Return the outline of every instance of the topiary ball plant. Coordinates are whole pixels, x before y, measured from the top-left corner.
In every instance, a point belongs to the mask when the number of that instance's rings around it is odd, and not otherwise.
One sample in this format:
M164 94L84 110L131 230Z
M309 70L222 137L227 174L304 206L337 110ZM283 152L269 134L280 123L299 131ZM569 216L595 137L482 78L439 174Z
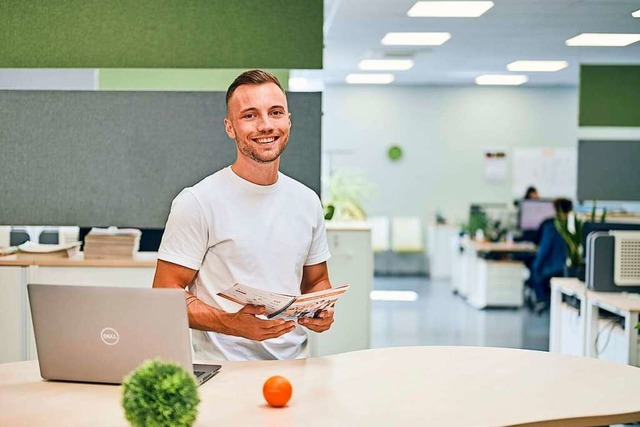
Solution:
M123 398L122 402L125 412L126 419L135 427L142 426L166 427L171 426L191 426L195 421L197 414L197 407L200 401L194 376L178 365L173 363L166 363L159 360L151 360L142 364L126 378L123 384Z

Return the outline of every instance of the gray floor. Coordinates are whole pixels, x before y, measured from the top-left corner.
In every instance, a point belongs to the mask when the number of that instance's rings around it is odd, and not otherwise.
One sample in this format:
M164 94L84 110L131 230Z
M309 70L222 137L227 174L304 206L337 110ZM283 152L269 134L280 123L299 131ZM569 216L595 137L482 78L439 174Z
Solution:
M412 302L372 301L372 329L371 344L373 348L402 346L433 345L508 347L548 351L549 335L549 312L538 316L523 308L519 309L501 308L478 310L470 306L460 296L452 294L449 281L433 281L423 277L374 277L374 290L406 290L415 291L418 295L418 301Z

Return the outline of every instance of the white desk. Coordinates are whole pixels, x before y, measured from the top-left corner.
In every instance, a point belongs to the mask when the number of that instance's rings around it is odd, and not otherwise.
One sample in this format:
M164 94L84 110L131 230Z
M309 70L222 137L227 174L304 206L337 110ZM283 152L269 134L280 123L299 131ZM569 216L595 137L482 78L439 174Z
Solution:
M523 425L567 426L604 425L640 420L640 401L637 397L637 386L640 382L640 369L598 360L523 350L471 347L405 347L361 351L305 360L266 362L230 362L224 364L221 373L199 388L201 401L196 426L336 426L468 426ZM41 380L36 361L0 365L0 425L95 426L127 426L120 402L122 387L99 385L49 382ZM293 397L287 407L279 409L267 407L262 396L262 384L270 375L285 375L293 384Z
M74 285L136 287L151 287L155 271L157 252L139 252L134 260L85 260L80 257L72 259L35 260L19 259L15 256L0 258L0 363L36 359L36 352L26 288L27 283ZM328 222L327 227L327 238L332 256L327 263L333 286L350 283L350 289L337 304L335 320L330 331L320 334L309 332L309 348L313 356L325 355L370 348L370 295L373 278L373 254L371 248L370 227L364 223L344 223Z
M461 243L462 251L454 262L454 269L459 269L459 272L453 274L452 286L453 290L465 298L469 304L476 308L495 307L521 307L523 303L523 287L525 271L524 263L518 261L499 259L485 259L484 254L496 254L500 257L505 257L510 254L535 253L535 246L528 244L498 242L500 243L477 242L464 239Z
M576 279L552 278L551 283L552 289L551 304L550 350L566 354L582 355L640 367L640 344L637 331L634 327L638 322L640 315L640 294L597 292L587 290L584 283ZM579 311L561 302L563 296L573 296L581 302ZM618 316L611 320L610 315Z

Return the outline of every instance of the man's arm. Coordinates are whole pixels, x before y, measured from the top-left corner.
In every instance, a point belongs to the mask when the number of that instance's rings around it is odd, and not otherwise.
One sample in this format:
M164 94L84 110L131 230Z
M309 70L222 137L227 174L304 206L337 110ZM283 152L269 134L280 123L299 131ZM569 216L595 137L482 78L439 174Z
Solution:
M301 293L304 294L314 292L331 288L326 261L322 263L303 267L303 274L301 286ZM323 332L329 329L334 321L333 309L322 310L316 318L299 318L298 323L315 332Z
M295 323L291 321L284 321L283 319L265 320L255 317L266 313L264 306L247 305L235 313L228 313L205 304L193 294L186 292L186 300L189 322L189 326L194 329L218 332L224 334L238 336L258 341L274 338L289 332L295 328ZM172 288L183 289L194 281L197 271L180 265L158 259L153 285L154 288Z

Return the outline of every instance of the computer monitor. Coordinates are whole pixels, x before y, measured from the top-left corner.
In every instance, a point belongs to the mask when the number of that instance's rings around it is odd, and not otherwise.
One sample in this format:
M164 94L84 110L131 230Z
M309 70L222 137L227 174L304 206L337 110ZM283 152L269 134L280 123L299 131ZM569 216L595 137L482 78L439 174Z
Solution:
M555 216L555 210L553 200L549 199L524 199L519 202L518 217L518 228L524 232L533 232L537 231L542 222L547 219Z

